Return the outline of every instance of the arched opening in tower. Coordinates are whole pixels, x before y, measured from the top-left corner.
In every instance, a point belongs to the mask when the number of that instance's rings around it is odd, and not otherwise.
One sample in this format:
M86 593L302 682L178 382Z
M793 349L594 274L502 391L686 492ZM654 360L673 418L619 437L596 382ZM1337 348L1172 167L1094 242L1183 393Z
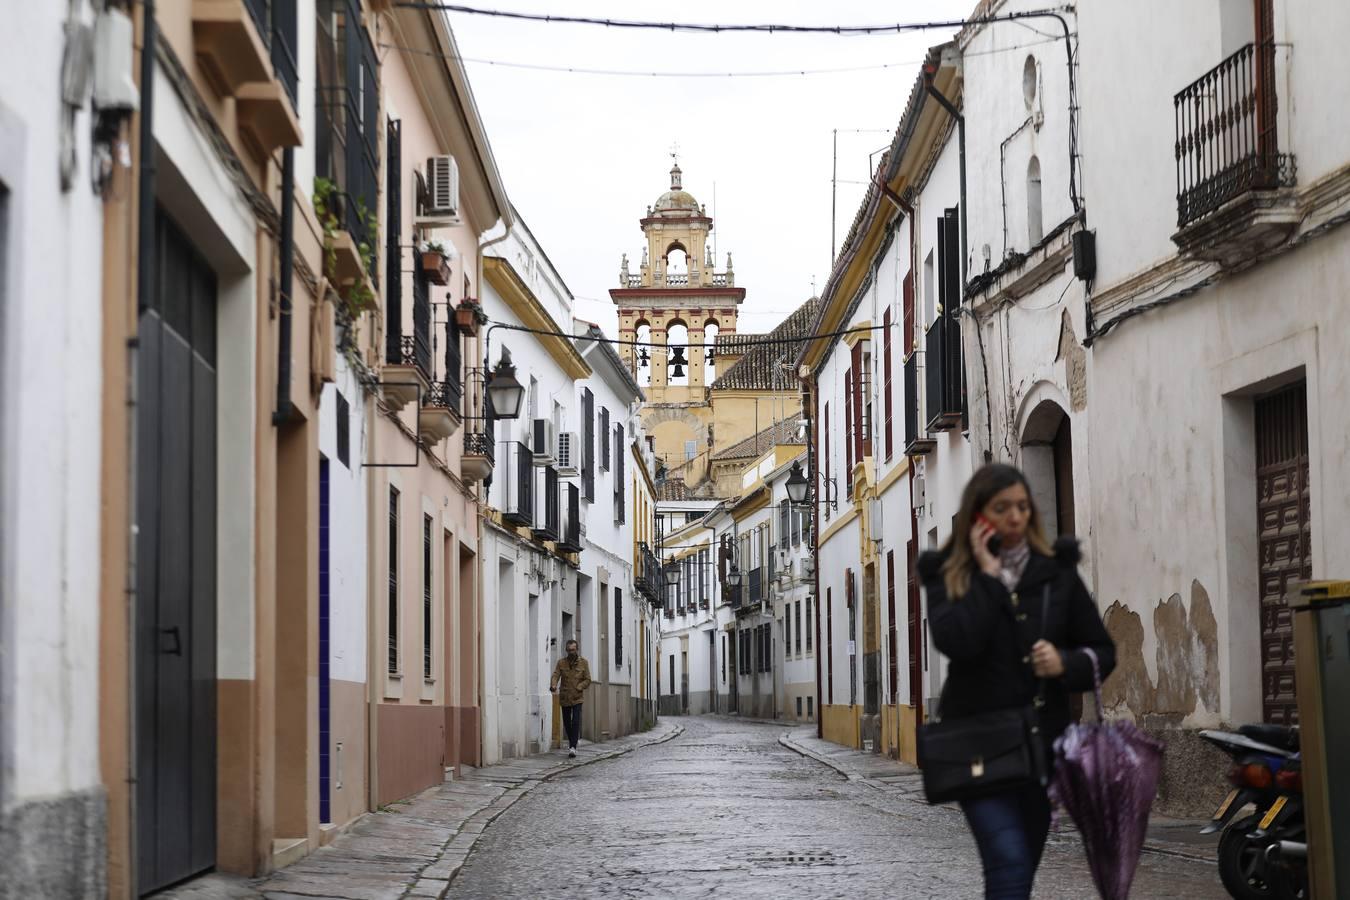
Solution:
M668 368L667 373L667 383L671 386L687 386L689 382L689 367L688 328L681 320L674 320L667 327Z
M717 363L715 351L716 341L719 329L718 323L715 318L711 318L705 323L703 340L704 348L704 377L703 382L705 386L710 386L714 382L717 372Z
M649 323L644 320L640 320L636 323L635 334L636 346L633 347L634 375L639 385L643 387L650 387L652 380L652 348L648 345L651 340L651 329Z

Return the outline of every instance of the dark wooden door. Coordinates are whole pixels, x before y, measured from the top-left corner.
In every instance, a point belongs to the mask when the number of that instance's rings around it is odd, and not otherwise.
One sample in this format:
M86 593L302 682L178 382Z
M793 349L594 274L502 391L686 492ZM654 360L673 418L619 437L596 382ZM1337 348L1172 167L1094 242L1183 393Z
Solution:
M1292 617L1284 598L1292 583L1311 578L1309 460L1307 428L1306 382L1300 382L1257 399L1255 408L1259 542L1259 574L1263 718L1270 723L1297 724Z
M215 861L216 769L216 286L214 274L176 226L161 212L157 222L154 303L140 313L137 383L137 451L136 674L138 890L143 894L212 867Z

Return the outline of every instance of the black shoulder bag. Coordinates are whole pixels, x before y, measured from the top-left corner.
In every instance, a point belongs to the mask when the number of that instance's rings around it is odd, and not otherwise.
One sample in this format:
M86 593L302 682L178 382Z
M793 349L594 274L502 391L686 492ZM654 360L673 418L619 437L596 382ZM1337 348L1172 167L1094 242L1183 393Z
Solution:
M933 804L976 798L1033 782L1046 785L1049 775L1044 744L1040 735L1040 709L1044 704L1045 680L1041 678L1038 693L1030 705L997 710L946 720L941 718L941 697L939 701L938 717L920 728L917 748L927 802ZM1043 595L1041 623L1043 629L1048 619L1050 586L1047 582Z

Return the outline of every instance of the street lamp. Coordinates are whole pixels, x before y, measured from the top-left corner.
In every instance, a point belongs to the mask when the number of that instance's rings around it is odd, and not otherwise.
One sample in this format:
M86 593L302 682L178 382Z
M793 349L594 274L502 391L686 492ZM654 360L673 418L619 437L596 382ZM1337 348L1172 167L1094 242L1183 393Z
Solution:
M729 588L736 589L740 587L742 580L742 575L738 568L733 564L728 571L726 577L726 581Z
M805 501L809 484L801 469L800 463L794 461L785 484L788 497L793 504L801 504Z
M679 568L675 563L671 562L664 567L664 574L665 582L668 587L673 587L678 584L680 575Z
M502 354L496 367L492 371L486 388L491 401L495 417L501 419L515 419L519 417L525 389L515 376L516 369L511 362L509 349L503 347Z

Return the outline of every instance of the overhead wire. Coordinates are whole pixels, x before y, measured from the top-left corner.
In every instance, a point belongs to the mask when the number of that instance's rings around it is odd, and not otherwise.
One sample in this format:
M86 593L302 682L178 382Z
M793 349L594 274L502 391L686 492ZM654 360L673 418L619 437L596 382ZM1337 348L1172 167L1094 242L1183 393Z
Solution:
M551 65L455 55L386 42L379 42L378 47L404 53L479 65L520 70L623 77L683 78L749 78L792 77L843 74L918 66L925 61L920 59L844 67L803 69L724 71L707 70L701 71L616 69L560 65ZM981 56L1016 51L1059 41L1061 37L1053 37L989 50L967 52L965 56Z
M871 25L798 25L782 23L696 23L664 22L579 16L571 16L493 9L427 0L403 0L393 5L403 8L438 10L480 16L553 24L576 24L628 29L694 33L734 33L868 35L900 34L940 28L955 28L1000 21L1012 21L1063 12L1069 7L1009 13L958 20L892 23Z

